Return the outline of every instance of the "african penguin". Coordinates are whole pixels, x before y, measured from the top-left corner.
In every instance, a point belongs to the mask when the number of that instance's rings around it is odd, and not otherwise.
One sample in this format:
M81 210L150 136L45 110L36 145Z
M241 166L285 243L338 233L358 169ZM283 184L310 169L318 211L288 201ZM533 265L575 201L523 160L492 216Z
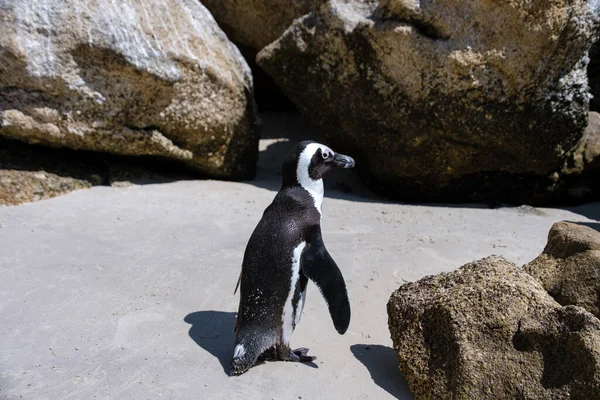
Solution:
M308 278L317 285L326 301L336 330L341 334L345 333L349 325L351 312L345 283L342 274L323 243L320 226L324 190L322 176L333 167L352 168L355 161L350 157L335 152L325 145L310 141L304 141L295 145L282 164L282 187L266 210L250 238L245 251L240 278L241 294L235 330L236 339L231 366L231 375L239 375L245 372L259 360L277 360L303 362L313 361L316 357L308 356L308 348L290 349L291 334L299 322L305 301Z

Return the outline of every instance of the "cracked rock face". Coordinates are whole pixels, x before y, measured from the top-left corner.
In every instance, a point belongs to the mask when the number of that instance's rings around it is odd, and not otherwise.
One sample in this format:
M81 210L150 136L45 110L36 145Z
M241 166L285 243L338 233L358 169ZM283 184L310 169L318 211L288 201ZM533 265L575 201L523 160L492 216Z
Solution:
M77 0L23 2L16 0L0 2L0 135L32 144L107 152L124 155L146 155L179 160L210 176L238 179L254 177L259 135L250 70L237 49L220 29L210 14L197 0L180 0L168 2L156 0L127 0L115 5L109 2L89 2Z
M554 301L534 278L501 257L490 257L466 265L451 273L444 273L401 286L391 297L388 304L389 327L400 367L416 399L598 399L600 391L600 320L582 308L573 306L562 307Z
M559 222L554 224L549 233L546 247L541 255L531 262L524 266L524 270L540 281L543 286L554 299L562 305L576 305L584 308L600 318L600 233L594 229L586 226L565 222Z
M561 0L497 1L490 0L421 2L394 0L327 0L306 16L295 21L277 41L264 48L257 56L257 63L267 71L303 112L324 128L327 139L340 149L355 156L359 170L370 185L396 198L407 200L483 200L494 198L506 201L525 201L552 191L552 182L547 176L561 169L567 154L581 136L586 125L589 100L586 74L587 52L596 38L598 27L598 12L586 1L565 2Z

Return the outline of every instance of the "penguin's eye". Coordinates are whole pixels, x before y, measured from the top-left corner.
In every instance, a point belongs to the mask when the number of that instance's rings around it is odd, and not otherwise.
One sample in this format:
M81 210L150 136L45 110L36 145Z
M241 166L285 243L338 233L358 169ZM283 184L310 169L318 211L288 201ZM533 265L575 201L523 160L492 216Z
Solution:
M329 158L329 156L330 156L328 152L323 152L322 154L322 158L325 159Z

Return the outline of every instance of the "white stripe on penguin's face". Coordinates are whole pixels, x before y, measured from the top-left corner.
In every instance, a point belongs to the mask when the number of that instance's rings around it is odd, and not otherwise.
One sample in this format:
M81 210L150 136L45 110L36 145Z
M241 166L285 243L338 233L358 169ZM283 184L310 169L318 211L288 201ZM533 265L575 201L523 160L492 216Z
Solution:
M314 180L310 177L309 170L312 158L318 150L332 152L329 148L318 143L309 143L301 153L299 157L296 174L298 182L313 198L315 206L321 214L321 207L323 199L324 191L323 183L322 179Z

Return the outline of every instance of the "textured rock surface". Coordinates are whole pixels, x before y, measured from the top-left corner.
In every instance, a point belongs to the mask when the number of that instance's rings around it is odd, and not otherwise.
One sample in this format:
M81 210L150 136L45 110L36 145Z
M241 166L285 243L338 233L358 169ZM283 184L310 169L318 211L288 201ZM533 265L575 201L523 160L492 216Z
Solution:
M208 8L220 25L233 40L258 50L276 40L288 27L295 19L308 13L313 5L319 2L317 0L202 0L203 4Z
M90 188L92 183L84 179L78 179L68 176L62 176L41 170L36 172L30 171L0 169L0 205L14 205L58 196L76 190Z
M180 160L207 174L229 178L246 178L254 176L258 138L257 119L252 92L252 79L249 68L235 46L229 42L208 11L196 0L179 0L167 3L159 0L128 0L117 3L71 0L46 2L9 0L0 3L0 135L30 143L131 155L148 155Z
M401 286L391 297L388 303L389 326L400 367L416 399L600 399L600 321L583 309L572 306L561 308L547 293L535 279L501 257L489 257L462 267L456 271L423 278L419 281Z
M575 305L583 307L600 318L600 233L590 227L566 222L558 222L552 228L548 236L548 242L542 254L531 262L524 266L524 270L540 281L543 286L556 301L563 305Z
M391 0L376 2L353 0L328 0L306 16L297 20L279 39L262 50L257 57L258 64L268 72L302 111L323 127L332 144L356 157L358 167L370 184L398 198L410 200L484 200L489 198L520 201L551 194L554 182L547 175L561 169L567 153L582 135L587 119L589 97L585 70L588 50L595 39L599 17L586 1L514 1L500 2L488 0L424 2L421 9L416 3Z

